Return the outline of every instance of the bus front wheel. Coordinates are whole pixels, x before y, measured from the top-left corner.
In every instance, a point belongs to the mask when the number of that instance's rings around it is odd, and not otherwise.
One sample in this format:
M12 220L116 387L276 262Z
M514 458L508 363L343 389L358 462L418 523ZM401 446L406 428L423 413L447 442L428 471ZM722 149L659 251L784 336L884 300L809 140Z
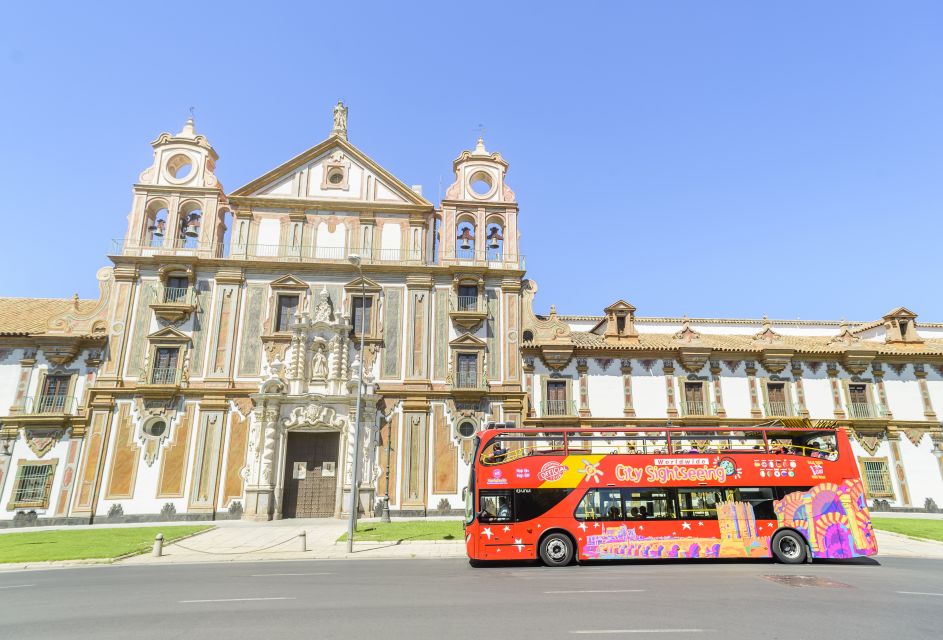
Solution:
M802 536L795 532L790 530L783 530L776 533L771 540L771 549L773 554L778 561L784 564L800 564L806 560L807 548L806 543Z
M540 556L542 560L546 565L556 567L568 565L572 561L574 554L574 545L570 538L564 533L555 532L549 534L542 539L539 550Z

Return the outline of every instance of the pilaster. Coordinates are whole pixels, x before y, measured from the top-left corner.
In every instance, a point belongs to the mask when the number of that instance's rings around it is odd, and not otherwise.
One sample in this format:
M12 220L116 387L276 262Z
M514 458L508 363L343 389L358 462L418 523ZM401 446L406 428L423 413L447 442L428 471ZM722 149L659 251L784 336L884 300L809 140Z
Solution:
M726 417L726 413L723 402L721 383L721 364L719 360L710 360L711 383L713 390L713 399L716 409L715 415L721 418Z
M622 375L624 400L623 417L635 417L636 414L634 409L632 391L632 364L631 359L622 359L620 362L620 370Z
M937 417L933 407L928 388L926 379L927 373L925 367L922 363L914 363L914 374L917 378L925 416L929 420L937 421Z
M809 413L806 404L803 381L803 369L801 361L793 360L791 364L791 369L798 407L798 413L800 417L808 417Z
M678 416L676 400L674 375L675 369L673 360L663 360L663 370L665 377L667 400L667 414L669 418L674 418Z
M834 417L840 420L844 420L846 416L842 403L841 396L841 386L838 377L838 367L837 363L829 362L826 369L830 384L833 402Z
M580 417L590 417L591 413L589 408L588 391L588 363L586 358L577 358L577 370L579 378L579 409L578 413Z

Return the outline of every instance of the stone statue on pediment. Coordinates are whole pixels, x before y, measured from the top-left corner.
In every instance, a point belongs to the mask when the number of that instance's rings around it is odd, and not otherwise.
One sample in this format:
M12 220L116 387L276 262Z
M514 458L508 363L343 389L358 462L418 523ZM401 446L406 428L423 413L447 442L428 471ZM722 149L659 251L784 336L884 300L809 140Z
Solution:
M325 287L322 287L322 289L318 295L318 302L315 308L314 318L314 322L330 323L332 318L333 312L329 294Z
M333 129L334 132L341 133L346 137L347 127L347 119L348 109L340 99L333 110L333 120L334 124Z

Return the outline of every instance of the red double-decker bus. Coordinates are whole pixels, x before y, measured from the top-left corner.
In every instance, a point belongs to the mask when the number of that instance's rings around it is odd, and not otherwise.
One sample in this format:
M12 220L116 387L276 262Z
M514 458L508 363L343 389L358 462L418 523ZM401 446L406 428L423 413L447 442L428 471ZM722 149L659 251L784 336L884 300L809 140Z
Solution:
M465 533L468 556L473 564L491 560L540 559L548 565L563 566L577 559L772 557L784 563L798 563L815 558L848 558L878 553L862 484L846 432L831 422L794 419L741 428L695 427L572 429L491 428L479 433L466 495Z

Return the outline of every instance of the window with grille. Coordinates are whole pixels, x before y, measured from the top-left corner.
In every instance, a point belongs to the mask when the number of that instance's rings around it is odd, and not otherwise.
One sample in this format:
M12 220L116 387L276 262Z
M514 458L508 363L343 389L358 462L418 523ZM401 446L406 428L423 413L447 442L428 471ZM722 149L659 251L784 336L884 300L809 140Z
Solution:
M684 402L687 415L705 415L705 408L703 386L703 382L684 382Z
M477 354L458 354L457 363L457 386L463 388L473 388L477 387L477 375L478 371L477 360Z
M858 460L860 460L868 495L870 497L876 497L883 498L888 497L893 499L895 497L891 480L888 463L886 458L863 458Z
M185 300L189 285L189 279L185 276L169 276L166 281L164 293L164 302L171 303L180 302L184 302Z
M12 504L13 508L30 507L46 508L48 504L55 465L47 463L21 463L18 468L14 487Z
M156 349L151 383L154 384L172 384L176 382L177 370L177 365L179 354L179 348L175 347L162 347Z
M291 321L297 310L299 299L299 295L279 295L277 300L276 331L281 332L288 331Z
M70 375L47 375L44 381L38 408L38 413L61 413L65 411L66 400L71 379Z
M458 311L476 311L478 304L478 288L474 285L460 285L458 288Z

